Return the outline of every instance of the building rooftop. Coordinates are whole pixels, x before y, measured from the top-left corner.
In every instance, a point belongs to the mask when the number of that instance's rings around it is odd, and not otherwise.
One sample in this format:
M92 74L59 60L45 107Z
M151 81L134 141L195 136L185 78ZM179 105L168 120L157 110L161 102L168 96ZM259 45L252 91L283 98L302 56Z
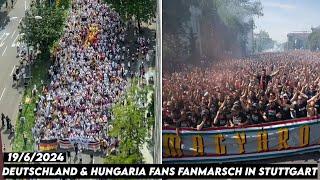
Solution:
M309 36L310 32L305 31L297 32L299 31L295 32L292 32L287 34L288 38L290 36L300 37L303 38L307 38Z

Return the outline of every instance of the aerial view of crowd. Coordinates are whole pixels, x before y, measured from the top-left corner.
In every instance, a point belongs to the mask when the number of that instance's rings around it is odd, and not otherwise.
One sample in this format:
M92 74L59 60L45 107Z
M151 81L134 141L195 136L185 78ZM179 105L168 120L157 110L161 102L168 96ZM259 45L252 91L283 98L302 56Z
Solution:
M185 127L194 128L198 130L214 127L244 127L248 125L270 122L317 116L320 112L320 53L305 51L292 51L294 52L264 53L247 58L237 59L225 59L218 61L207 62L208 64L206 68L193 65L183 65L181 69L172 73L167 72L163 73L163 109L162 113L163 121L163 127L169 127L180 128Z
M59 43L59 47L54 54L54 63L48 71L51 83L41 89L42 94L37 106L36 115L36 124L32 131L37 141L41 139L68 139L72 142L80 145L87 142L108 140L112 141L105 132L108 127L108 123L112 117L111 110L112 106L123 93L128 85L128 79L134 76L138 77L145 72L144 67L138 58L141 50L144 57L148 55L148 43L145 38L139 37L136 44L140 44L137 55L135 52L131 53L126 43L126 35L127 27L121 20L119 14L112 10L107 4L101 3L97 0L84 1L74 0L72 3L72 9L70 17L68 20L65 32ZM139 67L140 74L135 71L133 67Z

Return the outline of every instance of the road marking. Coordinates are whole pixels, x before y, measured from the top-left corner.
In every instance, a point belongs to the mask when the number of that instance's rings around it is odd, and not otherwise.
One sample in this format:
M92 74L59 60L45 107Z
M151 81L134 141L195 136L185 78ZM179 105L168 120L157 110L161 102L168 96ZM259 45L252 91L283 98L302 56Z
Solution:
M11 37L12 39L13 37L16 32L16 30L15 30Z
M13 20L19 18L15 16L16 17L11 17L10 20Z
M6 46L2 54L3 57L7 49L7 46Z
M19 21L19 25L20 24L23 18L21 17Z
M0 97L0 101L1 101L3 96L6 89L4 88Z
M1 40L5 35L5 33L3 32L0 38Z
M12 44L11 47L15 47L18 43L16 43L17 40L20 35L21 34L18 34Z
M1 48L4 44L4 42L6 39L10 34L11 33L7 33L6 32L5 37L2 41L0 45Z
M14 65L11 73L10 76L12 76L15 69L15 65Z
M25 10L27 10L27 4L26 0L25 1Z

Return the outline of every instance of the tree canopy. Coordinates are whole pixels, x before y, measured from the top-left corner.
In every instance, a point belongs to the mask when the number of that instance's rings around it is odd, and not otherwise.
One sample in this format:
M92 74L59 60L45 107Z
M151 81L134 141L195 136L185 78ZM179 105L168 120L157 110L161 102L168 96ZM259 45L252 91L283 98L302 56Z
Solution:
M177 0L173 1L165 0L163 2L163 57L165 62L167 58L168 60L184 59L191 59L190 63L197 58L192 56L195 54L199 54L198 48L202 45L202 49L210 49L204 52L208 54L200 54L200 56L211 56L210 52L215 57L219 56L219 52L220 52L234 48L242 49L242 53L245 49L247 44L249 30L252 30L254 26L253 16L263 16L261 2L258 0L202 0L198 1L186 0ZM193 21L198 21L200 25L199 34L192 34L193 29L192 25ZM191 9L197 9L201 11L197 18L192 18ZM206 42L198 42L199 36L203 36ZM206 28L208 30L201 31Z
M235 30L239 30L239 28L243 28L247 26L251 26L249 19L254 16L261 16L263 15L262 10L262 6L260 1L244 0L214 0L215 4L214 5L217 12L222 21L229 27Z
M156 8L157 4L156 0L134 0L136 1L128 0L105 0L105 2L110 3L113 8L126 20L129 20L133 19L137 21L139 29L140 31L141 22L148 22L154 18L156 17Z
M132 80L131 85L126 94L123 100L118 103L113 107L112 111L114 119L111 123L113 128L108 132L110 136L117 137L120 139L119 153L115 155L111 155L106 158L106 163L143 163L143 158L142 154L140 150L150 135L150 130L154 123L154 116L146 116L146 112L150 110L150 106L153 106L153 103L148 103L148 93L153 92L153 87L145 86L142 88L138 85L137 80Z
M30 10L26 12L26 15L23 19L19 27L20 31L23 35L21 40L22 40L30 45L35 46L38 44L40 45L40 48L46 48L51 45L59 38L62 32L63 28L64 20L65 22L66 12L62 8L51 6L46 5L44 6L40 4L33 4ZM40 17L42 18L35 18Z
M257 34L255 35L254 40L254 52L259 53L257 52L262 52L266 50L270 49L274 47L275 41L270 38L269 34L265 31L262 31L262 30Z
M320 50L320 31L313 31L308 37L308 42L310 50L314 51L316 50Z

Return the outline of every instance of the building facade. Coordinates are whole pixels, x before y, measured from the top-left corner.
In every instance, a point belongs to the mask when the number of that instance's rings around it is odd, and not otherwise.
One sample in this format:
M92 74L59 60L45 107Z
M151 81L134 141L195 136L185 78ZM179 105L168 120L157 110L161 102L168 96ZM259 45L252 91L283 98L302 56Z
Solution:
M310 34L310 32L306 31L297 31L299 32L294 32L287 34L287 38L288 40L287 45L287 49L290 50L298 50L309 49L308 46L308 38Z

